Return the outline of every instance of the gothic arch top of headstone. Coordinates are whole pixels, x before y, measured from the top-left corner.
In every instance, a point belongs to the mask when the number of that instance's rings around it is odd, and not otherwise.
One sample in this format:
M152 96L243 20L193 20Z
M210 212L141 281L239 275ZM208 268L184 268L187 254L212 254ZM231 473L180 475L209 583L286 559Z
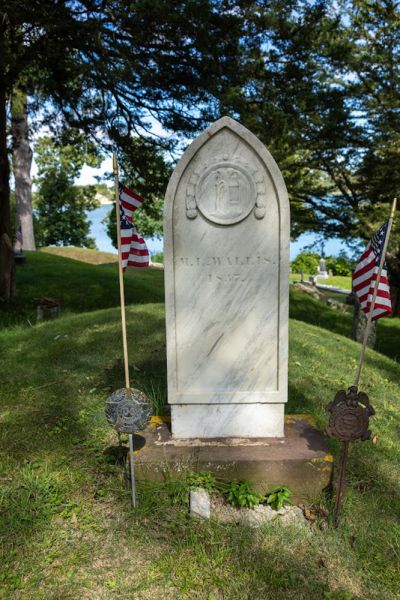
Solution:
M274 159L263 143L252 133L239 123L228 117L222 117L209 127L192 142L180 159L170 179L166 193L165 202L165 227L169 222L172 216L173 205L177 189L181 179L193 159L203 146L213 137L225 129L229 130L246 143L258 154L259 158L264 164L275 187L279 200L281 215L281 221L289 221L290 217L289 205L286 187L281 173ZM187 194L187 216L192 219L198 215L198 209L202 210L202 202L207 181L207 174L216 167L220 166L225 167L224 162L231 164L232 157L225 158L222 147L220 157L216 157L217 164L213 166L212 161L202 174L195 173ZM262 218L265 214L265 206L263 206L263 199L265 191L259 186L254 194L254 181L247 177L246 164L241 164L239 160L234 166L239 172L239 177L243 178L244 184L250 187L258 203L255 207L254 213L257 218ZM200 206L196 206L195 189L200 185ZM224 224L226 222L213 218L216 223ZM246 213L243 217L247 216L249 205L245 206ZM211 216L203 210L204 216Z

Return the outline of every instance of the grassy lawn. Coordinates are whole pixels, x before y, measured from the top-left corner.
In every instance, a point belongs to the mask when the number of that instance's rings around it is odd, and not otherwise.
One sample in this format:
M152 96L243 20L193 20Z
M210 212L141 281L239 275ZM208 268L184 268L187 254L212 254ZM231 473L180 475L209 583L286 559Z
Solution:
M291 318L302 321L341 335L350 338L352 337L352 307L348 308L345 313L333 310L324 302L316 300L308 295L298 292L294 290L290 290L290 298L289 313ZM397 361L400 361L400 319L383 318L378 321L377 330L376 350L381 353ZM334 299L343 302L345 297L339 298L335 297ZM333 297L333 294L331 292L324 294L328 297Z
M53 250L60 250L64 252L69 249L51 248L52 252L25 253L27 260L26 264L17 267L17 299L11 306L1 305L0 324L7 326L23 322L29 327L29 321L33 324L36 318L36 298L43 296L57 299L61 304L62 314L79 313L119 306L118 262L93 264L93 258L89 263L90 253L95 251L75 249L74 259L53 253ZM131 269L125 273L125 294L127 304L164 302L163 271ZM87 259L83 263L82 258Z
M66 247L62 246L60 247L48 247L40 249L41 252L45 252L50 254L64 257L95 265L101 264L118 263L118 255L113 253L104 252L85 248L71 247Z
M261 530L189 520L186 507L172 502L173 483L139 485L137 511L131 510L122 468L102 452L117 440L104 418L104 402L110 391L123 386L117 274L116 265L94 265L37 252L18 271L19 300L14 310L2 310L0 340L0 598L31 599L121 599L282 600L293 598L308 600L399 599L400 579L400 480L398 472L400 456L400 365L384 353L393 356L400 332L396 320L382 319L380 352L367 351L367 364L361 382L377 412L371 427L380 440L376 446L369 442L353 444L349 462L349 483L339 529L314 527L310 533L267 525ZM324 408L337 390L352 383L359 348L349 337L352 316L338 313L302 293L291 293L289 384L290 388L288 412L314 414L321 429L328 421ZM138 271L126 275L128 307L127 316L131 370L135 384L152 397L155 412L163 412L166 393L165 340L162 271ZM35 296L55 296L62 302L62 316L58 320L30 326L25 319L33 317ZM330 449L337 458L339 445L329 440ZM330 497L320 499L329 508Z
M347 290L351 291L351 277L347 276L333 276L326 279L317 280L319 284L328 285ZM301 275L296 273L290 273L289 278L291 282L301 282ZM309 274L304 274L304 280L307 281L309 280Z

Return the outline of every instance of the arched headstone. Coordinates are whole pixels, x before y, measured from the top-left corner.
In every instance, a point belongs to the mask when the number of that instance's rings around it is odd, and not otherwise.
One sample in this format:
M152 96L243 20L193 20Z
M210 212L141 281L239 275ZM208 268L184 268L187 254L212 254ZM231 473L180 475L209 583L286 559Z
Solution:
M166 299L168 377L168 400L171 405L173 436L179 438L242 437L279 437L284 435L284 405L287 400L288 295L289 261L289 206L286 188L278 166L263 144L249 131L230 118L224 117L212 125L190 145L175 168L166 193L164 227L164 256Z

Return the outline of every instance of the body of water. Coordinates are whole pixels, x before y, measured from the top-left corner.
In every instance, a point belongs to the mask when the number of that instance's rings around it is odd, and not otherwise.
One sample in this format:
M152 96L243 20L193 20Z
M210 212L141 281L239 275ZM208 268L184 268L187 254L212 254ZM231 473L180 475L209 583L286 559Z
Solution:
M112 209L112 204L108 205L103 205L96 209L88 213L88 217L91 223L90 234L95 240L98 249L105 252L118 253L112 245L111 241L106 231L106 225L102 222ZM321 237L315 234L303 234L299 239L290 243L290 257L292 261L305 247L315 243ZM333 255L337 255L341 249L346 250L346 247L342 241L334 239L328 239L324 241L324 252L326 256ZM163 251L163 241L156 238L147 238L146 243L151 255ZM314 250L319 253L321 249L318 244Z
M88 213L88 218L91 224L90 227L90 236L94 238L98 249L102 251L116 254L117 250L113 246L106 230L106 225L103 221L111 211L113 205L103 205ZM147 238L146 243L150 253L152 255L163 250L163 241L156 238Z

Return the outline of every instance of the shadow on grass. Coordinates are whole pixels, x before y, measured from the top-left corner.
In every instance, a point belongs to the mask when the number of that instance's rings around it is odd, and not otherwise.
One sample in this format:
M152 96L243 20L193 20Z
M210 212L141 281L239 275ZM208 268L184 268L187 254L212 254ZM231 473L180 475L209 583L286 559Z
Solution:
M80 313L106 308L118 307L120 303L118 272L118 264L96 265L85 263L65 257L39 252L27 252L27 263L17 268L16 276L17 284L17 297L11 301L0 306L0 325L6 327L21 323L26 324L28 320L34 325L36 320L37 297L50 297L59 301L61 308L61 318L67 312ZM124 277L126 305L164 302L163 271L137 269L126 272Z
M211 595L215 589L227 589L233 598L321 598L374 597L359 593L351 578L371 576L376 590L381 589L380 597L388 597L384 590L396 590L395 574L386 582L384 576L397 565L399 497L399 483L396 477L399 454L398 448L399 392L391 382L399 380L400 366L377 353L368 354L370 380L375 386L373 404L377 410L376 425L382 436L381 445L355 444L349 459L349 487L343 509L343 524L338 531L317 532L311 539L291 530L262 532L260 536L251 531L233 527L196 526L185 517L174 519L171 504L164 511L158 507L160 498L153 495L154 506L147 514L145 523L139 519L140 513L129 513L129 494L122 495L120 487L114 494L104 530L95 540L100 547L116 520L138 540L150 540L154 549L154 564L159 565L167 581L186 593L199 581L194 593L202 594L202 580ZM123 387L119 310L84 314L41 325L31 330L10 331L3 336L8 348L0 365L0 375L7 383L2 398L1 444L10 461L4 472L11 473L10 489L17 492L18 508L12 502L12 494L7 495L6 511L2 513L4 538L9 534L11 546L27 551L33 547L32 536L51 527L53 504L75 500L77 487L89 508L93 511L93 493L99 483L108 482L116 490L118 480L115 472L102 471L102 452L110 442L110 431L103 415L104 402L111 388ZM314 414L321 429L328 419L324 409L337 387L343 387L337 378L347 379L352 371L351 359L357 344L343 338L336 340L317 329L294 321L291 325L291 356L289 412L308 412ZM128 330L132 383L144 390L145 385L156 387L165 396L166 385L164 312L161 304L127 307ZM23 472L24 465L35 471L35 462L48 461L52 472L39 477ZM74 485L58 481L57 474L68 468L74 473ZM338 445L334 440L331 446L338 457ZM358 538L354 546L349 542L351 536ZM393 398L383 396L393 391ZM159 541L163 549L160 558Z
M294 527L285 529L270 524L260 530L234 525L222 525L215 523L189 521L183 514L173 516L174 511L170 508L163 514L156 514L157 530L151 531L152 542L161 546L161 554L155 564L156 572L163 581L171 582L180 594L179 598L217 598L222 594L224 598L262 599L279 600L294 597L305 600L312 598L328 598L343 600L351 597L355 587L348 574L351 568L351 551L347 549L340 561L340 574L338 567L338 548L332 551L332 563L336 562L336 569L329 569L329 560L322 561L322 556L329 556L327 549L328 541L324 535L316 533L319 544L305 531ZM342 586L338 580L340 576L347 580ZM318 544L319 560L314 553ZM160 497L154 492L153 497ZM153 510L158 511L154 504Z
M11 332L8 350L3 363L7 392L2 395L1 407L5 416L1 421L2 444L13 452L24 454L28 448L33 452L43 449L53 449L55 440L46 434L46 429L53 429L61 423L65 424L66 435L64 440L60 431L56 444L70 446L73 439L84 437L88 430L83 414L88 411L98 411L98 405L104 401L111 390L125 387L124 371L121 359L122 345L118 310L81 315L41 325L32 330ZM164 315L162 305L128 306L127 319L132 385L160 387L160 393L165 394L166 380Z
M290 290L289 317L301 321L327 329L333 332L347 337L351 337L352 327L352 319L349 314L336 311L332 309L322 301L316 300L305 293Z
M299 292L294 290L290 290L290 297L289 312L290 318L321 327L332 332L346 337L352 340L352 314L339 312L334 310L322 301L316 300L305 293ZM382 319L378 322L377 329L377 334L376 351L386 355L394 360L399 361L400 357L400 319Z
M70 482L75 479L80 480L86 495L102 476L103 451L113 438L112 431L104 418L104 404L112 385L116 389L124 386L124 374L122 364L118 359L122 351L119 312L115 311L100 311L43 324L31 330L10 330L4 334L8 349L0 366L0 379L6 380L0 400L0 475L7 477L0 480L0 537L18 547L29 546L31 536L50 526L52 515L61 510L76 493L76 484ZM132 383L147 393L145 387L163 390L165 385L165 338L163 305L128 306L127 317L131 362L137 370L132 369ZM72 473L70 481L67 473Z

